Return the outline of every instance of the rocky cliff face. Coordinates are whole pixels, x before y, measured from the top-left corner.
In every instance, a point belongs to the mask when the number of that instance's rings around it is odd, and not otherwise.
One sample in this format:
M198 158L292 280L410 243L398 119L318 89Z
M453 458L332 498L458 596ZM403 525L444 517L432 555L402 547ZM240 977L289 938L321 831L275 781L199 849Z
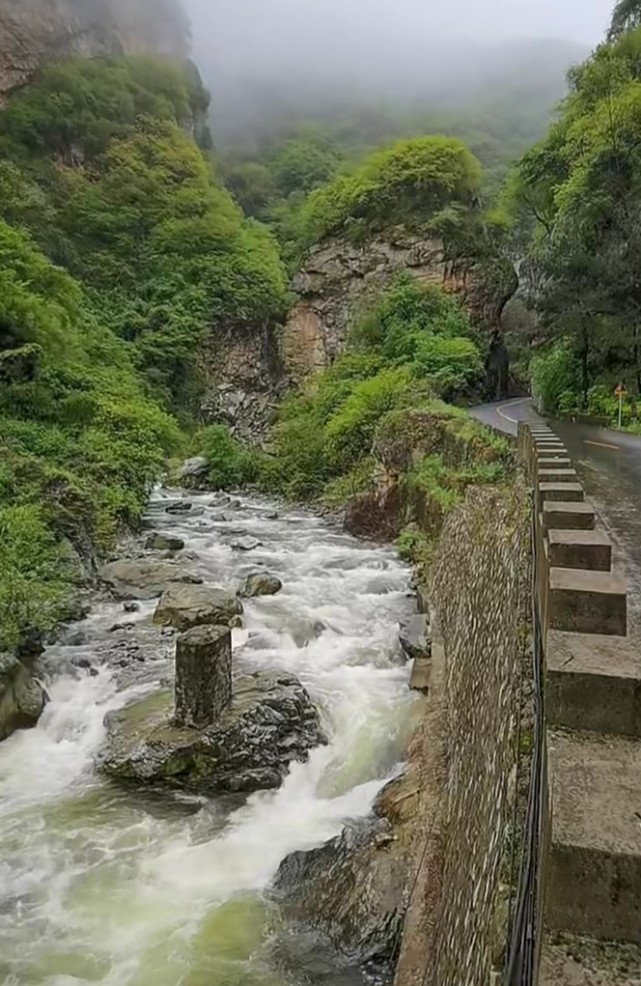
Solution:
M350 323L359 312L367 309L400 271L407 271L424 284L433 284L462 297L466 305L491 337L489 387L493 390L502 390L507 382L507 364L501 365L504 356L500 331L500 319L503 308L518 288L517 274L511 264L472 262L451 263L446 260L442 242L436 239L425 239L398 228L356 245L343 238L332 238L312 249L303 268L294 279L292 286L299 298L289 317L282 339L283 360L289 375L296 381L330 364L343 348Z
M399 228L371 238L357 245L342 237L330 238L312 249L290 285L297 298L284 327L278 330L265 326L245 335L214 331L201 361L207 382L207 397L202 411L208 421L224 421L239 436L252 440L262 435L284 390L330 365L345 347L350 325L375 302L400 272L407 271L424 284L432 284L459 295L489 338L486 382L488 395L505 396L509 386L509 361L501 330L501 314L518 287L518 277L512 264L495 261L453 264L445 259L443 244L435 239L425 239Z
M185 58L188 53L188 27L177 0L0 0L0 102L10 91L27 83L40 66L49 61L72 56L89 57L101 55L150 53Z

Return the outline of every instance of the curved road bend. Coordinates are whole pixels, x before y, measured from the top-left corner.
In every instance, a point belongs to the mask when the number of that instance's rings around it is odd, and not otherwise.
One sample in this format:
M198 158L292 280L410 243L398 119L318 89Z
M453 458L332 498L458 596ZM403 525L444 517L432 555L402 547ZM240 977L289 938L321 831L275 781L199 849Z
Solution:
M641 437L587 425L550 421L551 426L564 443L588 496L595 506L600 522L607 531L615 547L615 568L626 577L629 585L629 631L631 636L641 640ZM542 422L530 399L519 399L472 409L473 416L487 424L508 434L516 435L519 420Z

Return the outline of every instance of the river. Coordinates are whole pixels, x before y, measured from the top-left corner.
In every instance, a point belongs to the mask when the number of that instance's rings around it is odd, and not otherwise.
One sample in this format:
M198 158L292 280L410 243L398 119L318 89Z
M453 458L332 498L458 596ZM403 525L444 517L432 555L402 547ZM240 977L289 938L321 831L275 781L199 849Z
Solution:
M320 708L330 744L313 752L308 763L294 765L280 790L239 799L208 800L184 795L120 789L96 773L92 762L104 739L104 715L156 687L170 675L173 641L150 624L155 602L142 603L138 614L124 614L122 604L97 597L92 614L45 654L50 700L37 729L16 734L0 745L0 981L7 986L74 986L299 986L317 981L304 969L274 963L274 924L265 892L282 859L291 851L312 848L338 833L348 819L366 814L381 786L397 770L409 732L414 699L408 689L408 668L399 660L398 623L413 611L408 591L410 573L392 550L360 543L310 513L288 508L276 517L274 505L245 499L235 507L222 506L215 496L193 496L194 515L172 516L163 511L162 492L150 504L156 528L183 537L190 568L208 582L235 590L245 575L262 565L285 584L280 595L247 602L243 629L234 631L234 666L254 669L283 668L298 675ZM232 549L231 542L240 533L257 538L262 544L249 554ZM323 977L326 986L349 980ZM125 620L136 625L114 631Z

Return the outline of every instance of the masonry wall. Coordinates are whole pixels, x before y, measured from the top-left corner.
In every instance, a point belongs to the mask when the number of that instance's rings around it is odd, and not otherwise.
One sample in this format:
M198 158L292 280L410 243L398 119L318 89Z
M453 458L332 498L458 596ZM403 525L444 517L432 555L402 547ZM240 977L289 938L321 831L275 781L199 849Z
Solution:
M507 912L499 878L509 835L515 751L515 717L521 653L518 624L529 602L529 548L528 503L525 491L518 486L508 493L485 489L470 489L464 506L449 517L444 528L432 586L433 659L423 739L431 761L424 789L425 853L407 919L406 932L397 972L397 986L488 986L492 969L500 962L506 934Z

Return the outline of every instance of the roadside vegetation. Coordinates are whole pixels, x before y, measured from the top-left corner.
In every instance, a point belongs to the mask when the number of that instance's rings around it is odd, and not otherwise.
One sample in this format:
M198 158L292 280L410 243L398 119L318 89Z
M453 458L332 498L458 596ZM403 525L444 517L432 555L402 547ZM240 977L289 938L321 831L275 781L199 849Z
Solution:
M635 415L641 389L641 288L638 274L641 255L641 145L638 122L641 111L641 2L627 0L616 5L609 37L586 62L569 73L570 90L546 139L527 153L512 172L505 199L515 221L515 235L523 256L530 305L537 317L538 350L530 366L533 389L545 409L554 414L582 411L616 421L619 401L613 396L617 386L623 382L629 395L624 407L624 423L636 428Z

